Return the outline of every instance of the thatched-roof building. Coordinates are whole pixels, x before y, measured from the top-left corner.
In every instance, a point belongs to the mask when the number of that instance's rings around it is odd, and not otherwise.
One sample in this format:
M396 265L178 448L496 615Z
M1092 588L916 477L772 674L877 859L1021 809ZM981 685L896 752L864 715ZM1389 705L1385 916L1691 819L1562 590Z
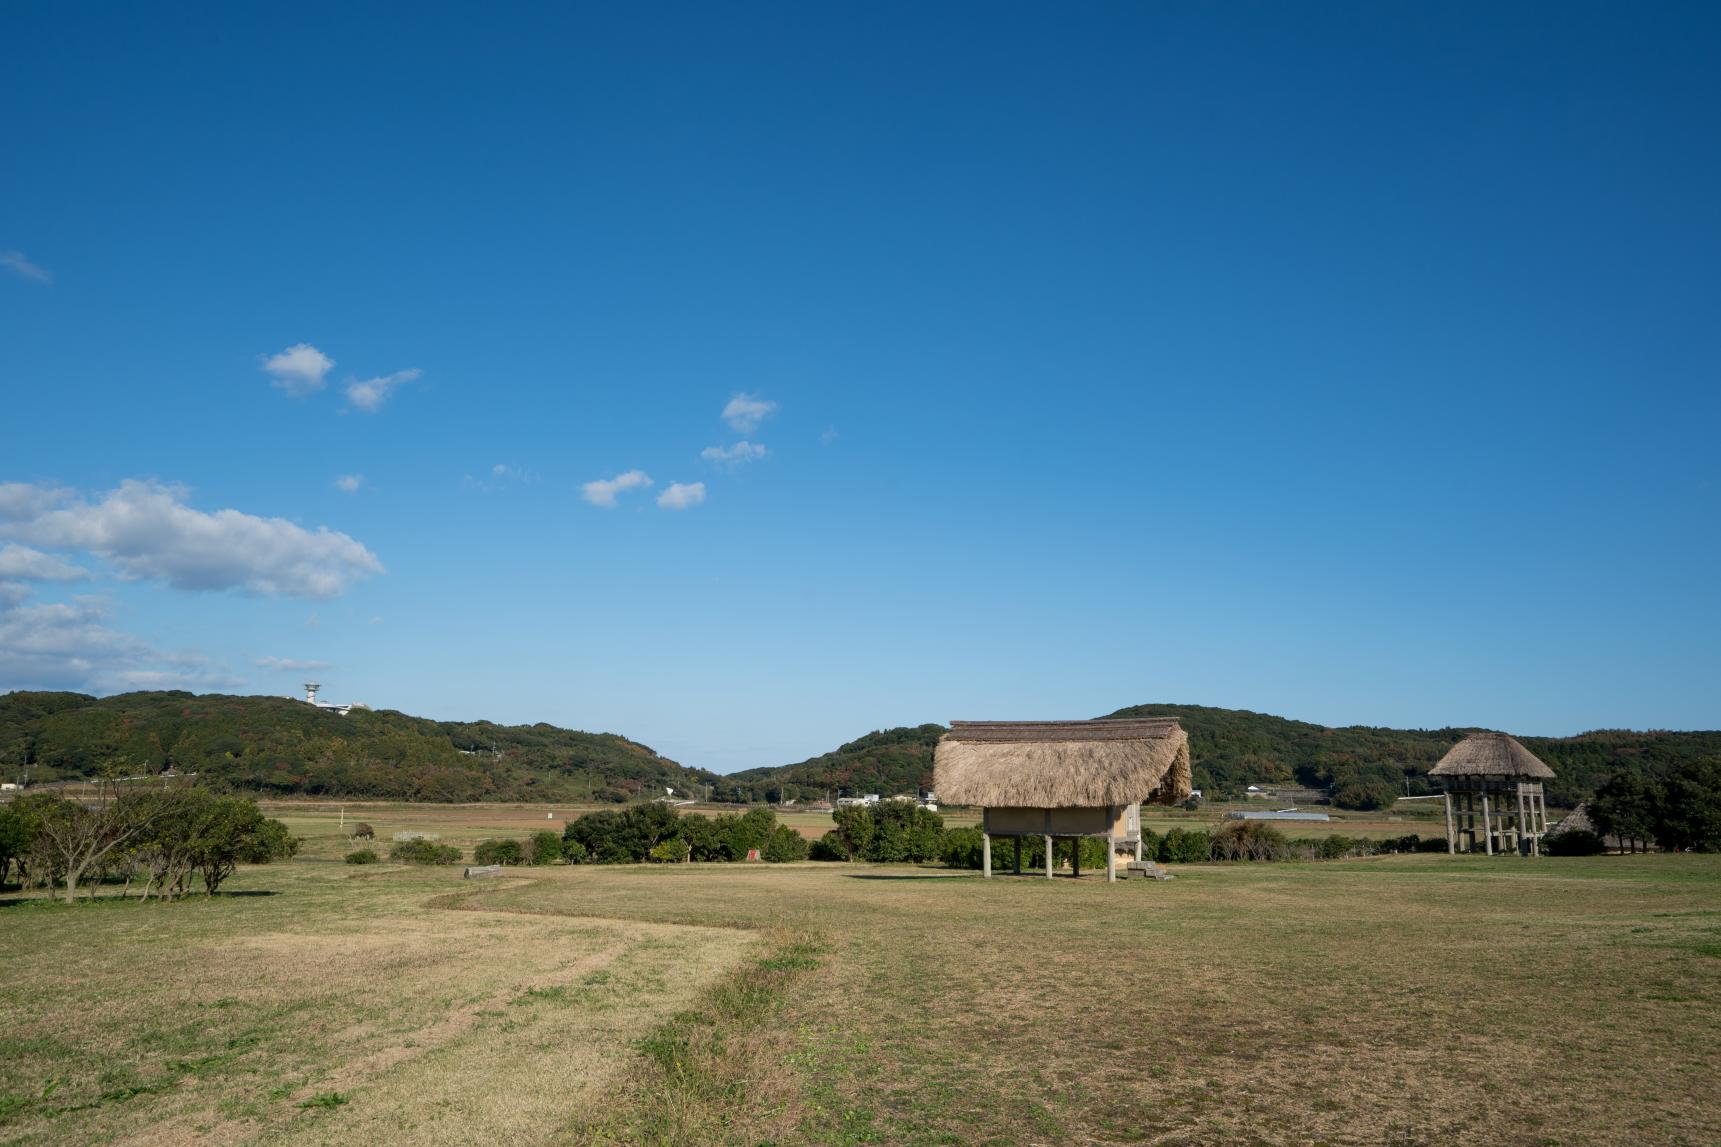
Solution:
M1476 819L1479 805L1482 821L1480 834L1484 850L1491 855L1497 850L1539 855L1541 838L1548 833L1542 781L1555 775L1552 769L1511 736L1501 733L1477 733L1465 738L1452 748L1428 774L1440 781L1444 792L1449 853L1476 850L1478 834Z
M954 722L935 751L935 788L942 803L983 807L983 872L990 878L992 836L1012 837L1016 842L1016 871L1020 871L1021 839L1036 836L1044 839L1047 877L1053 874L1053 843L1056 838L1100 837L1108 842L1108 879L1115 879L1117 848L1132 846L1138 862L1141 853L1140 804L1176 804L1189 796L1192 778L1187 735L1173 718L1049 722ZM1079 846L1072 870L1079 876Z

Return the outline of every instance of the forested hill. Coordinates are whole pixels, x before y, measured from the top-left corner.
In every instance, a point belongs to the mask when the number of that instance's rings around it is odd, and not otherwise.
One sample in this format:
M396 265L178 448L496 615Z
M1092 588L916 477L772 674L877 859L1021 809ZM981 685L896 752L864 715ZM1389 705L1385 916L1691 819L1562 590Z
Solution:
M1332 728L1254 712L1178 704L1150 704L1124 708L1106 716L1176 716L1190 736L1196 786L1211 796L1234 795L1252 783L1298 784L1332 790L1350 807L1381 807L1397 795L1435 792L1425 775L1447 750L1474 729L1404 730L1356 726ZM828 793L903 792L932 787L932 752L943 726L925 725L873 733L816 758L798 764L733 773L718 789L735 799L812 798ZM1568 738L1519 738L1558 774L1548 785L1549 802L1565 806L1587 797L1614 772L1630 769L1661 777L1687 759L1721 759L1721 732L1659 732L1595 731Z
M92 776L158 773L169 767L181 773L196 772L216 785L257 793L368 797L424 801L630 799L723 778L682 766L623 736L572 731L545 724L521 726L435 721L391 711L353 710L347 717L291 699L262 696L196 695L184 692L139 692L101 698L72 693L14 692L0 696L0 776L12 782L27 763L31 782Z

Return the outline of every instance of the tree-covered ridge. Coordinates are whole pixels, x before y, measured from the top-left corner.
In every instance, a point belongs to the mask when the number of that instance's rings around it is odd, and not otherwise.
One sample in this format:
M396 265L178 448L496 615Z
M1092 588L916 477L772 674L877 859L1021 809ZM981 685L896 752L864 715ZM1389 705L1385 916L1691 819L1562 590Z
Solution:
M718 795L737 800L817 799L825 796L911 793L931 786L933 749L946 728L935 723L873 732L819 756L797 764L748 770L732 774L717 786Z
M205 783L256 793L366 797L434 801L595 799L621 801L721 778L682 766L623 736L572 731L548 725L505 726L484 722L440 722L391 711L354 710L346 716L287 698L173 692L128 693L100 699L80 694L16 692L0 696L0 772L10 781L28 765L31 781L162 772L198 773Z
M1251 784L1301 785L1329 791L1350 807L1381 807L1398 795L1437 792L1426 774L1454 744L1477 729L1406 730L1359 726L1332 728L1256 712L1183 704L1148 704L1119 709L1111 717L1176 716L1190 737L1195 786L1211 796L1235 796ZM799 764L734 773L722 789L733 799L812 798L826 793L903 792L933 786L933 748L945 727L931 724L876 732ZM1547 784L1549 802L1566 807L1586 798L1620 771L1663 779L1686 761L1721 760L1721 732L1641 732L1601 730L1566 738L1518 738L1555 770L1557 777Z

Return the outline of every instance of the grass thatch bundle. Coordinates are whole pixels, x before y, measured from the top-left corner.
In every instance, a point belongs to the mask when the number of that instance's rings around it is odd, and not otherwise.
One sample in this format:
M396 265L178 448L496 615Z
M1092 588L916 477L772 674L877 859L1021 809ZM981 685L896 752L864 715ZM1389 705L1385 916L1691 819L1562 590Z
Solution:
M1430 772L1430 776L1501 776L1545 779L1555 777L1554 771L1515 739L1503 733L1478 733L1467 737L1452 748Z
M935 790L942 803L973 806L1051 808L1120 806L1135 803L1176 804L1189 796L1192 782L1188 737L1173 717L1063 722L954 722L935 751Z

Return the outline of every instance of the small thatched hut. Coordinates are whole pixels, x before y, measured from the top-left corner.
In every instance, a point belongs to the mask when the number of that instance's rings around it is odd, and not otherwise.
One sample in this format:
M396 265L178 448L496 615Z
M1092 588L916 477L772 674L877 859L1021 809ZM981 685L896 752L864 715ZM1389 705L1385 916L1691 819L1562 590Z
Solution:
M1480 834L1486 853L1510 850L1539 856L1541 839L1548 831L1542 780L1554 777L1554 771L1515 739L1503 733L1477 733L1465 738L1452 748L1428 774L1438 779L1444 790L1449 853L1475 851L1478 834L1476 820L1479 803L1482 820Z
M1115 880L1117 848L1132 845L1137 861L1141 853L1140 804L1175 804L1191 792L1191 767L1187 735L1173 718L1049 722L954 722L935 751L935 788L942 803L983 807L983 873L990 878L992 836L1013 837L1016 842L1016 871L1020 871L1022 838L1043 837L1047 878L1053 876L1053 843L1056 838L1100 837L1108 841L1108 879ZM1079 846L1072 868L1079 876Z

